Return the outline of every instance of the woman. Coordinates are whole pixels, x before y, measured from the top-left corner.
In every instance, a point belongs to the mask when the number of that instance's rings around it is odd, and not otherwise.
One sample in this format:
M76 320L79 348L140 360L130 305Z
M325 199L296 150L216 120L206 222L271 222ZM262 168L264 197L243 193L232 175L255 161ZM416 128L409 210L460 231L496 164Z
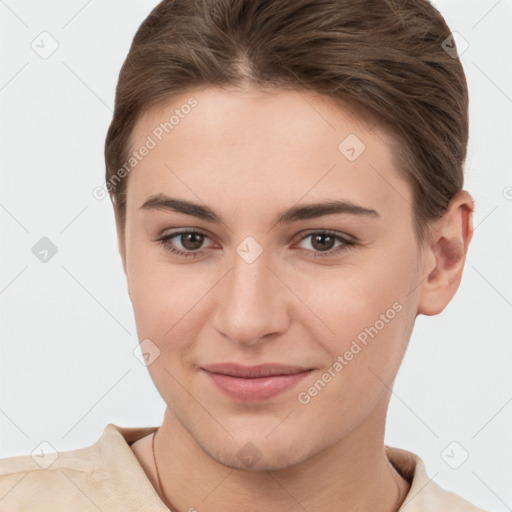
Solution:
M418 315L438 315L452 299L460 283L473 228L473 199L462 187L468 135L467 86L452 36L441 14L426 0L395 2L391 0L163 0L140 26L119 77L114 117L106 138L106 186L113 203L120 251L145 363L167 407L162 426L143 429L108 425L95 445L61 454L50 464L39 464L35 456L2 460L1 503L7 510L274 511L482 511L429 479L417 454L383 444L386 415L394 381Z

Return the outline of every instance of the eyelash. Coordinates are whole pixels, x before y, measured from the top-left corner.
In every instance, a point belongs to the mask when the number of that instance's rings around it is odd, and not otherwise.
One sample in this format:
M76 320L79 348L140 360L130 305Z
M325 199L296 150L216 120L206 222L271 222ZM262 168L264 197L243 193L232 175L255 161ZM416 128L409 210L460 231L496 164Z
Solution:
M327 230L328 231L313 231L306 234L296 243L299 243L314 235L326 235L334 238L344 244L335 249L331 249L323 252L306 249L298 249L303 252L313 253L313 257L329 257L338 254L358 245L358 243L352 240L350 240L335 233ZM207 234L194 230L184 230L166 235L157 240L163 248L170 252L179 256L190 257L196 258L204 252L203 250L193 251L182 251L174 248L169 245L170 240L182 234L199 234L209 238Z

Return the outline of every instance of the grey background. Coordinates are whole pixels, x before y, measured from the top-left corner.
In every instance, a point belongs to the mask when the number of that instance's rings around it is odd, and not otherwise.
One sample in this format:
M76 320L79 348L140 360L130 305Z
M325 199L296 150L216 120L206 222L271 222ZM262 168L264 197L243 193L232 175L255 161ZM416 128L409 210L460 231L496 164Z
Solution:
M164 407L144 365L133 355L138 343L133 315L117 246L114 220L109 199L97 200L91 192L104 181L103 141L111 119L117 76L136 29L157 2L153 0L121 1L78 0L56 1L1 0L0 5L1 27L0 106L1 110L0 181L0 457L29 454L44 440L60 452L94 444L109 421L122 426L160 425ZM395 384L388 417L385 443L412 451L423 457L429 474L437 483L492 511L512 510L512 384L509 371L512 358L512 276L510 271L512 204L511 144L512 96L512 0L438 0L434 2L454 32L458 32L469 45L462 55L470 90L470 138L465 187L476 199L475 230L460 290L444 312L435 317L420 316ZM457 470L449 466L441 454L451 442L455 459L466 450L470 456ZM32 251L44 236L58 249L42 263ZM43 59L31 46L39 45L39 52L50 51L53 39L59 44L55 52Z

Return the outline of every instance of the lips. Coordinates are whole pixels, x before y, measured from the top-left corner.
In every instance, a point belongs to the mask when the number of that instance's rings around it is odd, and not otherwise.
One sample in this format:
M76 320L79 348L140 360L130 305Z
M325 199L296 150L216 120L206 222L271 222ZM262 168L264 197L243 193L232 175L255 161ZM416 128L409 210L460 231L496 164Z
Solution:
M203 366L201 369L208 379L219 391L233 399L244 402L254 402L266 400L276 396L293 387L310 373L312 369L307 367L284 365L276 363L269 363L252 366L245 366L234 363L221 363Z
M222 363L218 364L207 365L202 367L205 370L213 373L243 378L256 378L273 376L278 375L291 375L312 369L310 368L297 366L283 365L276 363L269 363L252 366L246 366L234 363Z

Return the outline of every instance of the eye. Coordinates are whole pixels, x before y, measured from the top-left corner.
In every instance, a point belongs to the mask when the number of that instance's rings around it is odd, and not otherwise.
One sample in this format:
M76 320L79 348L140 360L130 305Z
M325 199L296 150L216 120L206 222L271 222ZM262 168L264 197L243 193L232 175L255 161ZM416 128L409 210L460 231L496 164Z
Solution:
M200 255L205 251L201 250L198 250L208 236L198 231L181 231L166 235L158 239L161 245L167 250L174 254L187 257L196 257ZM170 243L172 239L177 238L184 249L184 250L177 249Z
M306 234L300 239L299 244L307 239L311 239L310 245L312 249L299 248L300 251L309 253L316 257L325 257L332 256L357 245L355 241L330 231L315 231ZM170 252L179 256L194 257L200 256L206 251L201 248L205 240L209 238L206 234L193 230L183 231L171 233L158 239L159 244ZM170 242L176 238L184 249L176 248L175 243ZM341 244L336 247L334 247L337 240Z
M311 239L310 245L313 249L299 249L302 251L306 250L308 252L312 253L314 257L323 257L332 256L357 245L357 242L354 241L330 231L316 231L314 232L310 232L303 236L300 241L301 242L307 239ZM335 248L334 247L337 240L342 244Z

